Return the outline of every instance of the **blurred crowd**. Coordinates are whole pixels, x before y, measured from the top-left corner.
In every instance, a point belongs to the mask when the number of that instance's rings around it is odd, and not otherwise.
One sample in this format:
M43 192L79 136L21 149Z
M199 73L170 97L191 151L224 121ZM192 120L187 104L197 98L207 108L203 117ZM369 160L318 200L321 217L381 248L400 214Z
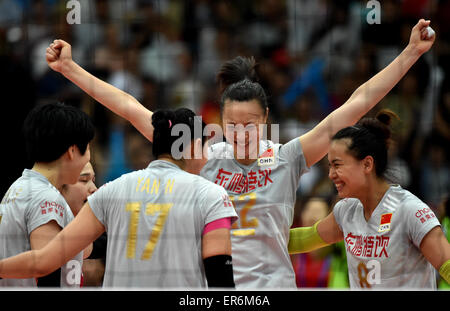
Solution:
M146 167L152 159L151 146L134 128L94 101L61 75L50 70L45 62L45 49L55 38L63 39L71 44L74 60L94 75L131 94L149 109L187 107L199 113L207 123L220 123L215 76L222 63L238 55L254 56L259 64L260 81L269 96L270 122L279 125L279 141L283 143L308 131L329 113L344 103L356 89L395 58L407 44L412 26L421 18L430 19L437 36L433 49L422 57L399 83L370 114L381 108L389 108L401 116L395 127L395 136L390 151L390 178L415 194L433 208L440 218L445 217L445 209L438 208L449 194L450 182L450 22L450 1L428 0L380 0L380 24L368 24L368 15L373 8L367 7L368 1L318 0L250 0L246 1L202 0L79 0L81 23L72 25L67 22L67 0L0 0L0 55L2 108L2 152L5 159L1 192L5 193L9 185L29 166L21 136L21 125L26 114L34 105L55 101L76 105L90 114L98 130L91 150L98 186L129 171ZM320 197L327 208L315 215L327 215L336 199L334 187L328 178L328 161L324 159L313 167L301 180L293 226L312 225L302 217L310 209L305 198ZM329 254L343 254L339 249L320 252L309 256L324 258ZM326 285L319 274L312 277ZM296 257L293 262L303 261L312 259ZM298 281L300 287L308 281ZM326 265L332 266L332 259Z

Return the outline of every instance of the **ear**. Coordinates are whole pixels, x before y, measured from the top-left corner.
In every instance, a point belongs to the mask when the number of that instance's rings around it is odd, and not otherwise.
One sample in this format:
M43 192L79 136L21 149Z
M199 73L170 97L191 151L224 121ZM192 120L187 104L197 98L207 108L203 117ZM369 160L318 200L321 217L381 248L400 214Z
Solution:
M73 145L71 146L70 146L66 152L67 156L68 156L69 160L73 160L75 156L75 147L77 146Z
M192 159L202 159L203 152L202 139L198 138L196 139L195 139L193 144L191 144L191 151Z
M269 109L270 108L266 107L264 117L264 123L267 123L268 118L269 114Z
M375 171L375 167L374 160L372 156L366 156L362 161L363 166L364 170L364 172L368 174L372 172L373 171Z

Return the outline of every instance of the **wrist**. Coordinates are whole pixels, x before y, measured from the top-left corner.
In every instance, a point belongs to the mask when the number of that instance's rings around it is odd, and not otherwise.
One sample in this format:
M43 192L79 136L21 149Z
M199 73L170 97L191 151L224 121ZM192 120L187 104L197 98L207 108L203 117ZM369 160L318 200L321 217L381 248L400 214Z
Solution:
M417 45L413 43L409 43L405 49L404 52L407 56L413 58L415 62L418 58L420 58L423 53L418 49Z
M62 73L65 77L69 77L71 73L73 73L77 66L77 65L72 59L68 59L63 61L61 67L61 75Z

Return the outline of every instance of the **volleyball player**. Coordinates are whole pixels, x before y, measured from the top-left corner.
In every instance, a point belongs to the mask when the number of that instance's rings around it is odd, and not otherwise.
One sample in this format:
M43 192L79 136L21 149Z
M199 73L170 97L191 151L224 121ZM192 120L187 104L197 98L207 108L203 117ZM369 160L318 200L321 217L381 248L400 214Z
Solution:
M97 189L95 182L95 173L91 162L88 162L83 168L75 184L64 184L61 189L61 192L72 211L73 215L76 216L87 200L88 196L94 193Z
M89 161L82 170L76 183L72 185L68 184L63 185L62 188L61 193L75 216L76 216L86 202L89 195L93 194L97 189L95 182L95 173L92 165ZM88 286L101 286L103 279L105 266L107 237L105 233L93 242L92 251L88 258L83 261L82 272L82 280L81 284L83 287Z
M10 187L0 205L0 258L5 258L31 249L36 250L42 248L75 217L60 192L63 184L73 184L77 181L81 171L90 158L89 142L94 138L94 128L88 116L80 110L73 107L58 103L37 106L28 115L24 123L24 134L30 158L34 163L32 169L25 169L22 174ZM83 255L80 250L69 257L68 263L49 275L41 274L37 280L33 278L21 279L8 279L0 280L0 286L29 287L41 286L60 287L75 287L80 286ZM89 255L87 250L85 256Z
M202 171L201 175L225 188L230 196L240 217L239 221L234 225L231 238L234 262L234 274L237 288L266 288L295 287L295 277L287 248L296 192L301 175L327 154L331 138L339 129L354 124L372 108L393 88L420 56L431 48L435 37L427 38L426 27L431 23L422 19L412 28L409 44L389 65L357 89L345 103L329 115L309 132L283 145L260 139L259 126L266 124L269 112L266 95L260 84L255 81L254 65L252 60L239 57L224 64L218 76L222 91L220 100L223 128L227 142L214 145L209 149L208 162ZM91 75L72 60L70 45L62 40L55 40L47 50L46 56L49 65L52 69L61 73L95 99L117 114L128 120L146 137L152 142L153 136L153 127L146 121L153 115L133 97ZM246 132L239 131L239 126L245 126Z
M364 118L356 125L342 129L333 136L328 156L330 167L329 176L335 185L341 200L335 206L333 212L312 227L291 229L289 248L290 253L304 252L343 240L345 243L351 288L402 288L406 289L417 288L436 289L435 267L446 281L450 281L450 246L433 211L423 202L413 194L397 185L389 184L384 176L387 166L389 141L391 134L389 126L392 118L395 114L389 111L380 111L376 118Z
M153 114L152 119L154 130L153 153L156 159L145 169L126 174L115 180L108 183L92 194L73 222L43 249L22 254L13 258L0 261L0 277L28 277L48 273L63 264L106 230L108 237L106 268L103 285L107 287L181 287L185 288L210 287L234 287L229 228L237 216L226 192L223 188L187 171L198 172L206 159L175 159L171 154L172 145L182 135L172 135L172 128L178 125L186 125L191 131L191 140L189 145L183 145L180 151L186 155L194 151L194 144L201 147L206 140L201 136L194 134L194 113L188 109L182 108L175 111L159 111Z

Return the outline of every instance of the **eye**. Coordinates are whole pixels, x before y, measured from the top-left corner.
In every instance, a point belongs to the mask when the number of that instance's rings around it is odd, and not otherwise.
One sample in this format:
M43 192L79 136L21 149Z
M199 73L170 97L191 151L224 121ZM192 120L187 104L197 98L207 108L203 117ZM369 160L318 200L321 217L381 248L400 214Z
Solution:
M343 163L339 163L333 162L335 163L329 163L329 168L333 168L335 169L341 166L342 164Z
M226 129L230 131L234 129L235 127L235 123L227 123L226 125Z

